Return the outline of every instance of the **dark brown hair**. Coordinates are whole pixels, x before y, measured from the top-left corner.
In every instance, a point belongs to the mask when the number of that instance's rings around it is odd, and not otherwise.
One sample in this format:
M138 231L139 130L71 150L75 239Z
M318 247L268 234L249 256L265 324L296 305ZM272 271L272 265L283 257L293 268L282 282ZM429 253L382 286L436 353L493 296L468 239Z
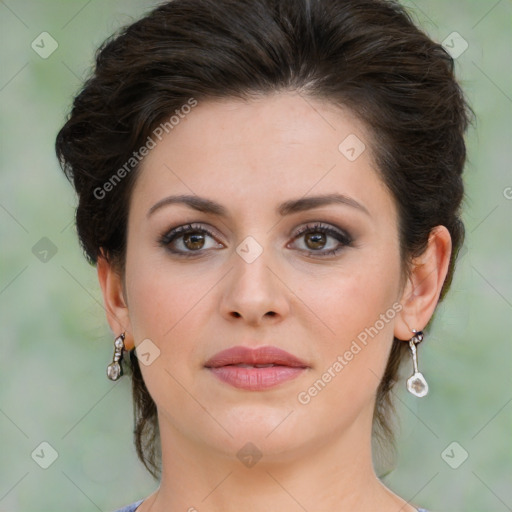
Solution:
M63 169L78 193L76 223L80 241L88 260L94 264L102 251L124 276L128 200L137 174L136 164L105 198L98 193L158 126L191 99L242 98L282 91L297 91L308 97L323 99L351 110L367 127L371 136L371 147L379 172L395 200L399 214L400 245L404 269L409 268L411 259L425 251L431 229L442 224L450 231L453 246L448 275L441 290L441 301L451 284L456 257L465 235L459 212L464 194L462 176L466 155L464 135L473 114L454 75L454 62L447 52L417 27L406 11L397 2L382 0L175 0L163 4L104 43L97 53L95 70L74 101L70 116L56 138L56 150ZM134 351L129 354L132 369L136 448L140 459L156 479L160 472L157 409L143 381ZM378 389L374 418L374 435L392 443L391 414L391 389L397 380L400 362L408 344L395 339L385 373Z

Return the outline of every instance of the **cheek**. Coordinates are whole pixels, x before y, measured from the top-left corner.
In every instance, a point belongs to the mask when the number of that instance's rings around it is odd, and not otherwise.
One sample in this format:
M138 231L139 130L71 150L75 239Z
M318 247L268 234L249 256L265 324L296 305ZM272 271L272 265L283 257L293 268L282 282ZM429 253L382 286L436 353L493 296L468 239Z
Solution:
M346 342L348 338L352 339L367 328L374 325L381 315L391 310L389 316L394 316L393 306L399 298L400 265L398 256L391 251L387 254L381 251L378 258L373 256L367 257L359 257L355 252L351 262L347 261L344 269L338 273L334 273L322 277L321 282L314 278L302 287L301 294L308 299L308 303L314 311L318 311L318 315L331 332L326 339L331 342L337 340Z
M190 374L195 371L191 364L182 364L194 360L193 355L198 345L189 342L200 338L198 328L201 323L196 316L201 313L200 293L183 276L167 271L157 265L144 264L136 265L141 271L133 271L134 265L131 274L127 259L127 283L131 327L136 346L148 339L152 341L151 352L158 355L147 366L141 358L140 369L147 389L157 404L167 403L169 396L173 397L173 410L181 410L185 406L186 394L182 393L179 382L191 382ZM136 262L135 257L132 262Z
M362 258L357 265L346 266L348 271L334 279L326 279L321 293L317 291L309 294L316 306L312 306L329 328L328 335L317 338L317 346L322 355L322 360L317 370L320 374L330 369L337 375L336 382L325 395L325 399L329 400L328 395L333 401L345 400L349 395L356 402L364 402L372 397L384 371L393 340L394 320L399 308L399 287L400 265L399 256L392 251L379 253L379 258ZM332 367L341 355L343 370L335 372ZM319 290L312 286L310 290Z
M208 292L218 280L216 272L199 272L191 266L188 270L170 266L165 257L152 258L141 251L135 251L127 257L126 280L131 326L136 345L145 339L150 339L158 348L162 357L156 360L152 370L165 366L169 371L183 373L183 367L177 368L179 362L195 360L194 354L198 349L198 344L193 341L204 339L204 327L212 313ZM188 371L194 370L187 365Z
M136 342L144 338L154 338L156 343L161 343L186 315L192 313L191 308L200 298L200 279L195 275L183 271L177 266L171 267L162 249L153 247L152 241L146 240L143 235L139 235L143 243L128 245L126 265L126 283L128 295L128 301L131 324Z

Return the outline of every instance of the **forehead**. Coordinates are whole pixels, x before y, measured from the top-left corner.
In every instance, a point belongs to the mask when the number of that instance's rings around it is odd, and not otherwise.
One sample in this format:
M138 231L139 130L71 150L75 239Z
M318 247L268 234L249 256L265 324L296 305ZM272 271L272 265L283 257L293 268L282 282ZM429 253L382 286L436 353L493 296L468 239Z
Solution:
M195 194L211 198L223 203L245 202L257 207L302 196L337 192L350 195L362 202L370 202L369 208L392 207L390 195L376 172L369 135L364 126L352 113L330 103L291 93L280 93L249 100L231 99L200 102L184 116L161 139L143 160L132 198L132 208L147 208L167 194Z

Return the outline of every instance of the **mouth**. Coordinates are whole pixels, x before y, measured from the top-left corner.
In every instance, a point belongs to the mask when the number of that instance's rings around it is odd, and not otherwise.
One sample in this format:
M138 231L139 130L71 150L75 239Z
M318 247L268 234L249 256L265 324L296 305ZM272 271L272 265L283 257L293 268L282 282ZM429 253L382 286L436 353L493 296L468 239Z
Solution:
M217 353L203 365L216 377L225 383L236 388L254 391L260 391L271 388L297 377L310 367L303 361L289 353L276 347L268 346L251 349L240 345Z

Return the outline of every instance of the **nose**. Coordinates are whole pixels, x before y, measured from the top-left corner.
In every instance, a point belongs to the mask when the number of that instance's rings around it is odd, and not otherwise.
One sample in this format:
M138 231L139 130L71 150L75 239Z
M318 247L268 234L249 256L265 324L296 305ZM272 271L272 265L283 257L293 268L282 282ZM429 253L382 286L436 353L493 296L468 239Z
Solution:
M267 251L264 250L262 254L252 262L246 262L238 253L233 254L233 268L226 277L220 303L221 315L230 321L244 322L253 326L271 322L276 323L282 321L288 314L290 306L287 296L288 289L280 277L276 262L271 260Z

